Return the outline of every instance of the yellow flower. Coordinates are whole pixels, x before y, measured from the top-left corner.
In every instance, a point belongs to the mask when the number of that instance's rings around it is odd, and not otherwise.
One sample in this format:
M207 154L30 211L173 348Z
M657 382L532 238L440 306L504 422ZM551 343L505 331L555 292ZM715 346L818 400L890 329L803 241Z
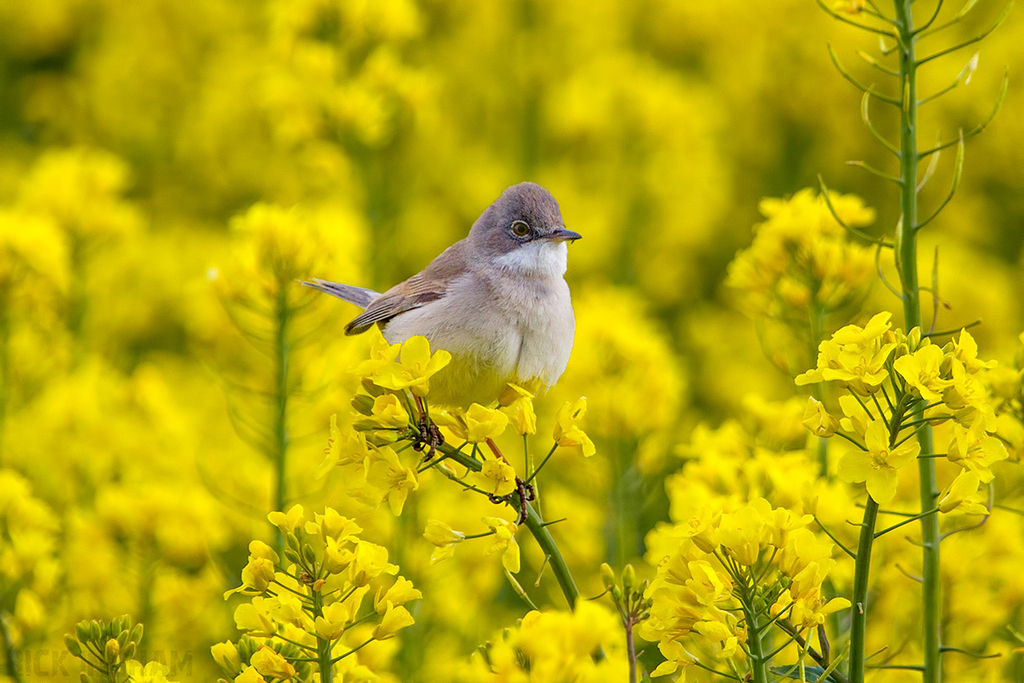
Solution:
M486 517L482 520L495 533L490 537L490 541L484 553L488 555L502 551L502 563L506 570L514 574L520 570L520 556L519 547L514 536L518 528L516 524L497 517Z
M296 670L282 655L271 648L264 645L259 647L250 660L251 665L263 676L286 680L292 678L296 675Z
M838 421L825 410L823 403L813 397L809 397L807 406L802 423L813 435L820 437L828 437L832 436L840 425Z
M385 640L394 637L398 630L412 625L416 622L410 612L405 608L401 606L394 606L389 602L386 606L386 610L381 621L374 629L372 633L373 638L379 640Z
M442 348L431 354L428 340L421 336L414 336L402 343L398 361L383 363L373 371L372 379L379 387L395 390L409 388L417 396L427 396L429 389L429 378L448 365L451 360L451 354Z
M976 420L967 430L959 424L953 424L954 433L947 450L947 458L974 472L982 483L990 483L994 476L989 466L995 462L1007 459L1008 453L1004 445L999 439L988 434L985 430L985 426L983 420Z
M388 502L393 514L400 515L402 511L409 492L418 489L418 482L415 470L402 464L396 452L389 446L373 449L370 457L366 475L367 483L384 492L384 497Z
M383 587L379 588L374 599L374 609L379 614L383 614L387 609L387 605L393 605L398 606L410 601L422 598L422 592L414 587L413 583L404 577L399 576L393 585L382 594Z
M723 514L719 525L717 539L728 555L743 565L752 566L757 562L763 537L766 521L760 512L752 503L732 513Z
M168 666L156 661L147 662L144 666L141 662L134 660L128 660L125 664L126 672L128 676L128 680L134 683L168 683L167 674L170 672Z
M227 672L233 676L238 674L241 668L241 664L239 654L234 643L227 641L226 642L218 643L211 647L211 654L215 661Z
M536 420L536 415L533 404L534 394L515 384L509 384L499 399L500 410L507 416L516 432L520 435L535 434L537 429Z
M882 343L883 335L890 329L889 319L892 313L884 312L874 316L863 329L853 324L836 331L832 338L820 342L816 368L797 376L794 381L798 386L825 381L836 381L858 394L866 396L877 391L888 375L884 364L896 346L895 342Z
M469 477L469 482L478 488L490 494L501 497L512 493L516 488L516 474L514 468L504 461L495 458L485 461L480 471L472 473Z
M278 527L283 534L287 534L294 533L296 527L304 522L304 508L300 505L296 504L290 508L287 514L279 511L274 511L268 514L268 519L270 523Z
M983 369L991 369L997 366L996 360L986 361L982 361L978 359L978 347L976 342L966 329L962 329L958 340L953 340L952 345L953 346L952 355L963 364L968 372L975 373Z
M430 519L425 527L424 537L436 547L431 557L431 565L452 556L456 545L466 539L465 533L454 530L447 524L438 520Z
M354 604L358 608L358 601L353 600L354 596L350 596L345 602L334 602L324 607L322 616L315 617L314 629L317 636L323 640L331 641L340 637L345 630L347 625L353 620L353 610L349 605Z
M358 586L365 586L373 579L383 573L394 575L398 570L398 566L388 562L388 551L385 547L365 541L359 541L356 546L354 556L349 568L350 575L349 579L352 584Z
M585 415L587 407L586 397L581 397L574 403L566 402L556 415L556 423L553 434L553 439L561 447L577 447L586 458L596 454L596 449L592 441L576 422Z
M241 674L240 674L234 678L234 683L266 683L266 681L253 666L246 666Z
M475 403L469 407L464 416L467 429L466 438L469 442L477 443L496 438L503 433L509 421L508 416L496 409L490 409Z
M877 503L883 505L891 501L895 494L898 481L897 470L915 460L920 452L920 445L916 439L910 438L901 445L891 449L889 443L889 428L883 420L874 420L867 427L865 435L867 451L855 450L847 453L840 460L838 470L840 478L849 483L866 482L868 492Z
M395 394L383 394L375 398L372 409L373 420L382 427L399 428L406 427L409 423L409 416L403 404Z
M938 509L945 514L955 510L967 514L976 514L985 515L989 514L988 506L979 499L979 487L981 483L981 479L974 471L964 469L939 496Z
M940 401L942 397L942 390L952 383L940 377L940 369L944 356L942 350L933 344L926 344L912 354L903 356L895 360L893 364L894 369L902 375L909 385L913 387L921 397L930 402Z
M267 599L256 597L249 603L243 603L236 608L234 618L237 628L251 635L259 637L269 637L275 634L277 630L276 625L271 618L268 609L270 605Z
M839 397L839 403L845 417L840 419L840 425L842 429L848 432L853 432L863 437L870 422L872 417L863 406L853 395L845 394Z

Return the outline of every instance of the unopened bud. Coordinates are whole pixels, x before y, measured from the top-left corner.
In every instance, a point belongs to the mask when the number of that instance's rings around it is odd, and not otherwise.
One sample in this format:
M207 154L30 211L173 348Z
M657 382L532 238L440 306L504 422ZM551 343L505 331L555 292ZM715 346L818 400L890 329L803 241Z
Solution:
M356 411L365 416L371 416L374 402L370 396L363 394L358 394L351 399L351 405Z
M82 651L81 645L78 640L69 634L64 635L64 642L66 647L73 656L77 657L81 657Z
M601 563L600 572L603 584L605 588L610 590L615 584L615 580L614 571L608 563Z
M132 659L135 653L136 649L136 645L134 642L130 642L123 648L123 658L126 660Z
M89 622L83 621L76 624L75 631L78 641L82 642L86 642L90 640L90 631Z
M104 654L105 661L109 664L113 664L117 662L120 651L120 647L117 640L113 638L107 640L105 647Z
M918 350L922 339L922 332L920 327L913 327L907 335L907 343L908 347L911 352Z
M363 390L373 397L377 397L383 394L385 390L374 383L370 379L364 378L361 383Z
M130 640L138 645L141 641L143 636L144 630L143 624L141 623L135 625L131 632L130 636Z
M625 592L628 593L631 591L635 581L635 570L631 564L626 564L626 565L622 573L622 585Z

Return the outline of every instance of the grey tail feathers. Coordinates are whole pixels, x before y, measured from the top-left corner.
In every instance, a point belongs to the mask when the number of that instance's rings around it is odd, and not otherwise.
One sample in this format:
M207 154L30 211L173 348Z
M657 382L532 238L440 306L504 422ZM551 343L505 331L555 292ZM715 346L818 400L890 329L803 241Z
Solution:
M380 293L370 289L314 278L310 281L300 281L301 284L331 295L358 306L363 309L367 308L372 301L379 297Z

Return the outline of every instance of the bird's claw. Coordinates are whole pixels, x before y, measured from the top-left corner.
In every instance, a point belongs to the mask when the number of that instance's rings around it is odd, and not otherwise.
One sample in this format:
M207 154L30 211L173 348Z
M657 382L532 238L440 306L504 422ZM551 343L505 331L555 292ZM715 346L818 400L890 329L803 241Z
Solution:
M491 502L495 504L505 503L509 504L513 504L513 495L518 497L517 503L518 513L516 521L516 525L522 525L527 519L527 503L536 499L536 489L529 483L517 476L515 479L516 490L504 496L490 495L488 497Z

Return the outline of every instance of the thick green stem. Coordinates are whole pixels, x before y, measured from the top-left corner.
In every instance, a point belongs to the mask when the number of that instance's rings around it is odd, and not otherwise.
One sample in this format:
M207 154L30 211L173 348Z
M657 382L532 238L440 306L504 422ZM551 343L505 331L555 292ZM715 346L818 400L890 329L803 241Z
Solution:
M563 593L566 598L570 608L574 608L579 595L579 591L565 561L539 513L532 505L526 503L526 526L548 559L549 564ZM474 471L481 471L482 465L478 460L458 451L453 447L445 443L438 448L445 456Z
M333 667L331 655L331 642L317 636L317 660L321 683L332 683L333 675ZM318 591L313 591L313 601L314 619L323 616L323 595Z
M867 597L871 555L879 505L869 495L865 508L861 529L856 559L853 591L852 596L852 610L850 644L850 663L849 678L852 683L863 683L865 672L865 646L867 611Z
M759 624L756 617L757 613L752 594L744 594L741 599L742 606L748 634L747 641L747 646L750 657L751 674L753 683L767 683L767 663L764 652L763 641L765 629Z
M275 458L274 466L275 470L274 510L284 511L287 501L286 478L287 453L289 442L287 422L289 353L288 328L290 312L287 287L282 283L277 296L275 315L276 319L275 342L275 377L273 414ZM275 533L275 543L279 555L283 555L284 545L283 535L278 529Z
M902 286L905 323L907 331L922 324L917 264L918 171L916 69L914 23L912 11L913 0L895 0L897 30L901 42L899 68L903 88L900 143L902 220L896 237L897 261ZM939 524L937 515L929 515L921 519L923 563L922 581L924 614L923 623L923 683L938 683L941 679L941 602ZM918 459L921 512L935 509L937 492L934 458ZM926 425L917 433L922 453L934 453L931 427ZM914 419L921 419L923 410L917 410Z

